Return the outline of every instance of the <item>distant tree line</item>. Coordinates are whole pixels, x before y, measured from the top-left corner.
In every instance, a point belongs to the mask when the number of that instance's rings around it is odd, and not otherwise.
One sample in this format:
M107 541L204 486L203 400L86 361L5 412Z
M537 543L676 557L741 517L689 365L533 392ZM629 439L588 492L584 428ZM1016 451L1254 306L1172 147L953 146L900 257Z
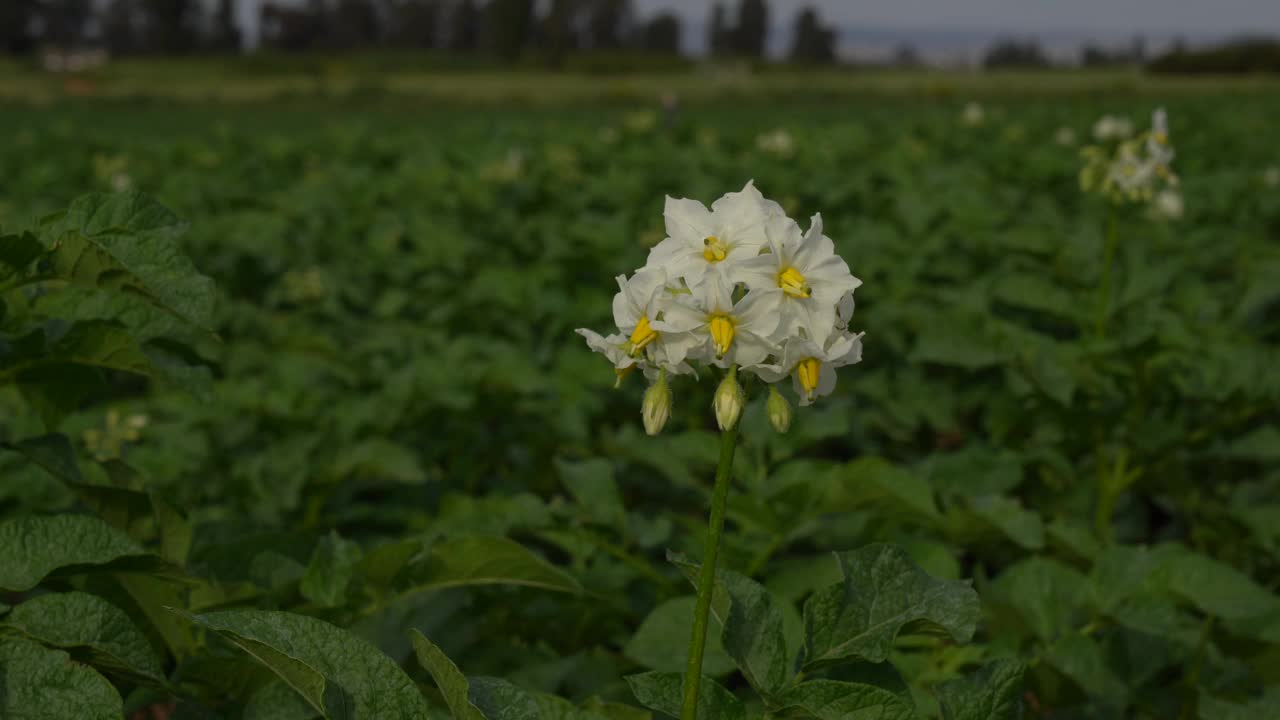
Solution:
M457 53L488 53L508 61L532 50L556 64L578 51L617 51L679 54L683 31L680 16L667 12L642 20L635 16L631 0L307 0L289 2L267 0L260 5L259 45L279 51L351 50L375 47L419 48ZM239 51L245 40L236 18L233 0L0 0L0 42L9 54L25 54L44 46L101 45L117 55ZM765 57L770 15L767 0L737 0L735 9L720 1L714 5L708 43L715 56L752 59ZM804 7L797 13L789 58L804 63L836 62L836 32L822 22L816 8Z
M1151 71L1159 73L1206 74L1280 73L1280 39L1263 38L1239 38L1210 48L1190 49L1179 43L1169 52L1153 60L1148 66Z

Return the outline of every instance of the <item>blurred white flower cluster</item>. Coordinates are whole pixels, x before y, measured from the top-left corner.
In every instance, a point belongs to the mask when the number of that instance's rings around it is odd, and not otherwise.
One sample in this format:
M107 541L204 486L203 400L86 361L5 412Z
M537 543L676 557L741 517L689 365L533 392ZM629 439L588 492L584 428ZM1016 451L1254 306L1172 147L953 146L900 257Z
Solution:
M1123 140L1113 145L1092 145L1081 149L1084 164L1080 172L1080 184L1083 191L1100 193L1117 202L1150 203L1154 200L1159 201L1155 210L1172 219L1173 214L1164 212L1176 208L1176 214L1181 215L1181 198L1177 191L1178 179L1170 167L1175 154L1170 144L1165 110L1159 109L1153 113L1151 129L1137 136ZM1109 116L1103 118L1095 128L1095 137L1128 137L1128 132L1118 136L1116 130L1098 132L1104 121L1109 120L1108 128L1121 120Z
M964 108L961 115L961 119L963 124L970 127L976 127L982 125L985 120L985 111L982 105L976 102L969 102Z
M777 129L770 132L759 134L756 139L756 145L761 151L784 157L788 157L793 153L795 145L792 135L786 129Z
M667 237L653 248L645 265L629 277L618 276L619 291L612 303L617 332L604 337L588 329L577 329L592 350L607 356L620 380L638 368L652 381L641 409L647 433L656 434L670 415L671 397L666 376L695 374L694 363L727 370L714 400L717 419L722 429L734 427L745 401L737 374L751 374L770 384L769 418L780 432L790 424L789 410L774 384L791 376L802 406L832 392L836 382L835 368L861 361L861 334L848 330L854 307L853 292L861 283L835 251L833 241L823 233L822 217L814 215L806 232L775 202L765 199L750 181L741 192L728 193L708 208L696 200L667 198L664 214Z
M1093 128L1093 137L1100 142L1112 142L1127 139L1133 134L1133 125L1130 119L1124 117L1109 115L1105 115L1096 121Z

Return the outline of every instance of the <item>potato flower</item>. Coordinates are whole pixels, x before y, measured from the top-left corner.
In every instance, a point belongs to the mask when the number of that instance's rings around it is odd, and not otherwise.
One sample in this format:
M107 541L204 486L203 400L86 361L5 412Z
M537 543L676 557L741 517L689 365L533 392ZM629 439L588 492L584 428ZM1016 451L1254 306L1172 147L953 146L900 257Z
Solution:
M791 376L802 406L831 393L836 383L835 368L861 361L861 334L848 330L854 309L853 293L861 284L825 233L821 215L814 215L806 232L749 181L741 191L727 193L708 208L696 200L668 198L665 210L667 236L651 250L646 265L629 276L618 276L619 291L612 302L617 331L606 336L589 329L578 329L592 351L601 353L612 364L618 383L638 368L652 381L642 409L647 432L656 433L669 417L672 396L667 375L695 374L694 364L725 370L713 407L719 424L726 432L735 428L746 396L737 378L741 372L773 385ZM772 425L781 433L790 426L789 409L775 387L770 387L769 413Z

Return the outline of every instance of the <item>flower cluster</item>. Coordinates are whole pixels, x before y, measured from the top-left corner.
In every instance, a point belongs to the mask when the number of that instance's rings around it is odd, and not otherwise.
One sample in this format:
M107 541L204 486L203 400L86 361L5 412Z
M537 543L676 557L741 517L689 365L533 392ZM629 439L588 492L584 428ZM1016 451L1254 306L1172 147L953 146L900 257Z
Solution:
M1169 142L1166 114L1162 108L1153 113L1151 129L1131 139L1122 140L1113 147L1094 145L1082 149L1084 164L1080 173L1080 186L1086 192L1098 192L1117 202L1148 203L1160 195L1164 206L1169 206L1170 191L1175 192L1179 180L1170 167L1175 153ZM1116 136L1116 132L1109 132L1107 136ZM1095 137L1100 134L1095 127Z
M612 303L617 332L605 337L589 329L577 329L592 350L602 353L613 365L619 381L638 368L651 380L642 411L648 433L658 433L670 413L671 397L666 376L696 374L694 363L726 370L714 403L717 419L724 430L735 425L744 400L737 374L746 373L772 384L792 377L801 405L807 405L835 389L835 369L861 360L861 334L848 330L854 306L853 292L860 284L824 233L821 217L815 214L806 232L775 202L765 199L750 181L741 192L728 193L707 208L696 200L667 198L664 214L667 237L653 248L645 265L629 277L618 276L619 291ZM776 428L784 432L791 416L781 410L782 397L771 385L768 415Z
M1093 125L1093 137L1100 142L1109 142L1127 139L1133 132L1133 124L1128 118L1118 116L1104 115Z
M981 126L985 120L985 111L982 105L976 102L969 102L964 108L961 115L961 120L964 125L971 127Z

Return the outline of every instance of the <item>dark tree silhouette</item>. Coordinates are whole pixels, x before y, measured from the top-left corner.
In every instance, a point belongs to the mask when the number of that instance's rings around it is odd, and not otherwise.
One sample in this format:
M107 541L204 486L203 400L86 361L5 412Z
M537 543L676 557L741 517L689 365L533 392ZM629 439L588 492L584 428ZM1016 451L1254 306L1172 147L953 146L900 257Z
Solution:
M489 44L498 56L508 61L516 59L521 53L529 39L533 18L533 0L490 0L487 11L486 25L489 31Z
M587 25L591 47L598 49L616 49L622 46L631 14L629 0L589 0L587 7Z
M36 42L33 25L36 18L38 9L36 0L2 0L0 4L0 42L5 52L12 54L26 54L33 50Z
M42 40L60 46L71 46L82 40L93 9L91 0L48 0L37 7L39 19L43 26Z
M1009 68L1043 68L1050 67L1051 63L1035 39L1020 41L1012 38L1000 40L989 49L984 57L983 66L990 69Z
M209 40L209 45L213 50L238 52L241 48L241 33L235 18L235 3L231 0L219 0L218 8L214 20Z
M579 47L578 19L582 6L582 0L552 0L546 16L541 20L541 36L549 64L554 67L560 67L563 63L566 55Z
M395 44L406 47L430 49L437 46L440 27L441 6L437 0L393 0L388 8L390 18L388 38Z
M199 21L200 4L195 0L142 0L141 6L143 13L143 40L147 51L168 54L176 54L184 52L193 47L196 34L196 26Z
M261 5L260 16L261 40L263 46L286 51L303 51L318 48L323 42L326 29L326 21L324 7L321 0L311 0L306 7L295 7L268 2Z
M481 20L480 11L474 0L461 0L453 6L450 18L450 29L448 43L449 49L459 52L468 52L476 50L479 46Z
M376 45L381 35L381 26L377 10L371 0L337 0L328 21L328 44L339 49L354 49Z
M716 2L712 9L708 40L710 52L714 55L724 55L732 52L732 37L733 33L728 22L726 10L722 2Z
M651 19L644 27L642 42L644 49L648 51L670 54L678 54L680 50L680 38L681 28L679 18L672 13L662 13Z
M768 8L765 0L742 0L739 8L737 25L734 31L735 45L736 52L747 57L760 58L765 55L765 45L768 28Z
M835 63L836 58L835 44L836 36L833 29L823 26L817 10L811 6L807 6L797 15L790 58L795 62L817 64Z
M104 9L101 18L101 26L103 39L109 51L116 55L126 55L136 53L141 49L139 0L112 0Z

